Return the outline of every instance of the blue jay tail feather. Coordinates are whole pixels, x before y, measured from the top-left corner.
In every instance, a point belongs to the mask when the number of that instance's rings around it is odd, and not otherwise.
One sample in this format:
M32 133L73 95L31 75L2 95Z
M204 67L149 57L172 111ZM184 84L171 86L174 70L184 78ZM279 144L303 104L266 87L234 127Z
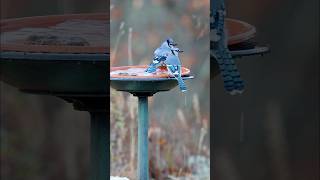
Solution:
M213 53L215 53L215 57L218 63L219 67L224 83L225 90L230 94L233 95L240 94L243 92L244 88L244 83L240 76L240 74L234 61L231 55L227 49L227 48L222 47L219 52L219 50L217 50Z
M228 92L233 90L234 88L234 82L231 75L230 74L228 70L228 68L226 64L224 62L220 57L216 57L219 67L221 75L222 75L222 78L224 82L224 86L225 88Z
M175 76L176 80L177 79L179 87L181 91L182 92L186 92L187 90L187 88L184 81L183 80L181 76Z
M236 64L235 66L234 62L232 58L230 62L233 63L229 66L231 66L230 72L231 70L230 74L233 80L235 87L235 89L239 91L243 91L244 87L244 83L240 76L240 74L238 70Z
M179 65L167 65L167 69L171 75L173 75L178 82L179 87L182 92L186 92L187 90L187 88L181 76L181 66Z
M235 85L237 90L243 92L244 90L244 85L245 87L244 82L243 80L239 78L239 79L235 81Z
M237 95L242 94L243 91L235 90L229 91L229 94L232 95Z

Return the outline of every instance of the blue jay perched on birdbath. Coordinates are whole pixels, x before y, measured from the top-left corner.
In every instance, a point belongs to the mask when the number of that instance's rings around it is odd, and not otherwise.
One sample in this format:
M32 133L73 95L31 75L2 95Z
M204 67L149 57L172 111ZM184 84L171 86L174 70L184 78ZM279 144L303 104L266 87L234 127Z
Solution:
M156 71L157 67L164 65L166 65L168 71L170 75L174 76L175 78L178 82L180 90L183 92L187 91L187 90L186 86L181 76L181 63L179 58L178 53L183 51L176 47L174 47L178 44L174 42L172 38L169 38L161 44L161 46L154 51L154 57L152 62L146 70L146 72L151 73L157 72Z
M173 54L172 49L173 47L177 45L173 40L172 38L169 38L161 44L161 46L154 51L154 56L153 60L150 64L146 71L146 72L151 73L157 72L156 71L157 67L161 66L164 61L166 58L170 53Z
M226 11L225 10L224 0L214 0L211 4L211 14L212 12L210 25L211 33L211 40L213 40L213 54L218 64L224 83L225 88L231 95L240 94L244 91L244 83L240 76L239 72L231 55L227 46L227 38L224 25Z

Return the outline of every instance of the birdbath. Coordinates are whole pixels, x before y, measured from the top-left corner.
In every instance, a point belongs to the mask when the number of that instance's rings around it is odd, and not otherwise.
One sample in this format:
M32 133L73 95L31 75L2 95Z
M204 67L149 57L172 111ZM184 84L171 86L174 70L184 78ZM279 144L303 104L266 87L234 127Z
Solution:
M178 85L176 80L172 77L169 77L168 72L164 69L158 69L156 74L151 74L145 75L145 71L148 66L123 66L119 67L111 67L110 73L111 87L119 91L123 91L131 93L134 96L138 97L138 166L138 172L137 179L142 180L149 180L148 145L148 128L149 126L148 99L149 96L153 96L156 92L168 91L172 89ZM190 75L190 70L186 68L182 67L182 79L186 80L194 78Z
M269 47L263 46L259 46L253 39L255 36L256 32L256 28L253 26L243 21L238 20L234 19L226 18L225 21L226 32L228 33L228 49L229 49L232 56L234 58L238 59L246 56L263 55L269 52ZM213 56L210 57L211 61L211 75L212 79L216 77L219 73L219 68L217 62L215 61ZM213 48L213 41L211 41L211 48Z
M74 14L70 15L46 16L13 19L5 20L1 21L1 72L0 77L2 81L17 88L23 92L41 95L52 95L63 99L73 104L75 110L86 111L90 113L91 117L91 180L104 180L109 179L110 175L109 150L109 120L107 119L109 112L107 105L109 96L109 87L107 86L109 63L109 48L107 47L109 35L108 30L108 22L109 18L108 14ZM89 27L91 20L96 24L102 23L99 27L85 28L86 22ZM61 39L58 35L71 35L72 37L65 37ZM74 23L74 27L68 25L64 27L65 23ZM100 36L101 42L92 39ZM77 23L82 25L82 29L77 27ZM73 36L72 33L78 33ZM92 30L95 32L88 32Z

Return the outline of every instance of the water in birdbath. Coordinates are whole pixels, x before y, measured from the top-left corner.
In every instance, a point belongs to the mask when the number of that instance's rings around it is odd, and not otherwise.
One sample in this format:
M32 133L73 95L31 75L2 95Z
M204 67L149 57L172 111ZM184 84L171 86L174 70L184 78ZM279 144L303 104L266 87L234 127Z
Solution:
M168 71L165 65L157 68L155 72L150 73L146 72L146 69L149 67L146 65L138 65L136 66L128 66L112 67L110 71L110 77L113 78L143 78L141 79L147 78L151 78L149 79L156 78L174 78ZM190 70L182 66L181 71L182 76L189 76L190 72Z
M110 72L111 77L113 75L129 76L142 77L149 77L153 76L164 75L168 74L167 70L158 68L155 73L150 73L146 72L146 68L138 68L134 67L136 68L132 68L117 70Z

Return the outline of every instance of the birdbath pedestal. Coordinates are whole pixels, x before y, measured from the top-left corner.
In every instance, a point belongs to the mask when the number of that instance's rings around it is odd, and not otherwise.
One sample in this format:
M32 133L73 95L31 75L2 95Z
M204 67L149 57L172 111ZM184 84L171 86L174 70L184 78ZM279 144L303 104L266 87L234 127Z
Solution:
M134 96L138 97L138 163L137 180L149 180L148 145L148 132L149 124L148 101L148 97L153 96L156 92L168 91L172 89L178 85L176 80L172 77L168 77L168 74L164 75L156 76L150 76L144 77L140 76L120 75L111 75L110 76L111 83L111 87L119 91L123 91L131 93ZM139 68L146 69L148 66L123 66L121 67L113 67L110 72L120 71L124 71L133 68ZM194 77L189 75L190 69L182 68L182 77L184 81Z

